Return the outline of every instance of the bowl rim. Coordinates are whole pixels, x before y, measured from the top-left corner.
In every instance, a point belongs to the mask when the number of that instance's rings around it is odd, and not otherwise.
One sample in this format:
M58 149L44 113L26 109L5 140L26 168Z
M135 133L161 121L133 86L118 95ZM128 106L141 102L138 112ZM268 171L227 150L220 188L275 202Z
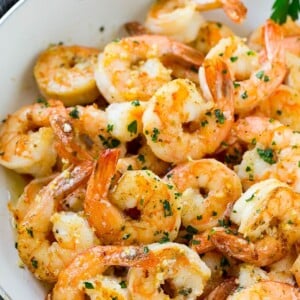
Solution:
M8 9L0 19L0 26L5 23L10 16L16 11L26 2L28 1L26 0L21 0L17 1L14 5L13 3L13 6Z

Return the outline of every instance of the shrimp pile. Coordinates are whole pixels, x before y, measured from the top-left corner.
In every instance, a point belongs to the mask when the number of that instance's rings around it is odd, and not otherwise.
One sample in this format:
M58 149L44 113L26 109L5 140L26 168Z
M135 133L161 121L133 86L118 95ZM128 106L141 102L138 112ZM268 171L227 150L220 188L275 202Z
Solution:
M115 300L178 299L300 299L300 136L299 131L300 97L299 75L300 65L300 25L290 19L280 26L269 19L252 33L250 38L237 36L228 26L203 18L202 11L219 8L234 22L241 23L246 17L247 9L240 0L159 0L151 6L144 23L129 22L124 25L130 35L111 41L102 50L76 45L54 45L42 52L37 59L33 73L41 95L37 102L23 107L7 116L0 128L0 165L20 174L26 183L22 195L9 203L16 231L16 247L23 265L39 280L50 283L47 299L111 299Z

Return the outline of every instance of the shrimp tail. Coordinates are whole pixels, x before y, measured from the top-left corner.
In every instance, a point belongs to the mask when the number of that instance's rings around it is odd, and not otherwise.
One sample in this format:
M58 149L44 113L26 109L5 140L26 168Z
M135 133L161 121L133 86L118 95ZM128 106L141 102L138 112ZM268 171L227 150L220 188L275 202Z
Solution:
M124 24L124 27L127 32L130 36L138 35L142 35L147 34L149 33L147 29L140 23L136 21L131 21L133 22L128 22Z
M56 114L50 117L50 123L53 130L55 134L56 140L56 149L60 157L66 159L75 164L77 164L85 160L92 160L91 155L84 150L76 143L74 129L67 117Z
M236 258L245 262L251 263L259 267L268 265L281 259L287 252L287 248L284 244L280 239L276 239L272 237L266 237L254 244L245 239L234 234L233 235L230 229L225 230L224 228L215 228L214 232L211 236L211 240L218 250L227 255ZM271 256L268 250L270 247L272 250L272 254Z
M284 51L283 34L283 30L280 25L271 20L268 20L264 26L263 28L263 32L265 43L265 49L268 60L273 61L284 61Z

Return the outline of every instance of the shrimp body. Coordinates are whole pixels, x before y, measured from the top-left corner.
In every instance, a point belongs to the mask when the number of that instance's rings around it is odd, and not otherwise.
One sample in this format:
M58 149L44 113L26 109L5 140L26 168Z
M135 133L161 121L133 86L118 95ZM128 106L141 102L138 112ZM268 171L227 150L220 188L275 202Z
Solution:
M202 294L204 288L210 276L210 270L195 252L186 246L181 244L173 243L166 243L162 244L152 244L148 246L149 249L159 261L157 265L151 268L130 268L128 276L128 287L129 291L137 300L152 299L195 299ZM169 295L160 287L164 285L169 285L171 292Z
M128 299L126 296L126 289L124 293L115 287L115 282L104 276L99 276L110 266L135 266L139 267L143 266L148 268L156 264L157 258L150 252L145 251L145 247L139 247L131 246L127 247L115 246L97 246L89 249L76 256L74 260L63 270L60 273L51 295L53 300L62 300L66 299L81 300L85 299L85 290L88 289L97 289L101 284L102 288L99 294L89 291L86 294L91 295L92 299L98 299L101 297L101 293L105 295L104 299L113 299L116 295L121 297L117 299ZM98 279L102 282L97 283Z
M282 37L280 27L269 20L264 27L266 46L266 56L263 61L259 61L257 54L249 49L242 40L234 36L222 40L208 53L207 58L218 57L220 54L230 66L230 70L234 79L234 100L235 112L239 114L244 114L249 112L259 104L264 99L271 95L283 81L287 70L285 64L281 51L280 41ZM201 73L199 73L199 79L201 84L202 80Z
M166 177L171 181L182 194L182 200L183 204L182 213L182 222L185 227L191 226L195 228L199 231L203 231L217 225L219 220L223 218L227 205L237 200L240 196L242 192L242 188L241 183L237 175L231 170L221 163L213 159L203 159L196 161L191 161L176 167L168 173ZM205 195L200 195L202 190Z
M161 87L152 97L145 111L142 119L143 123L143 131L146 137L148 144L156 155L162 160L175 163L184 162L189 158L196 159L202 158L206 154L213 153L227 136L233 122L233 102L231 82L228 71L226 75L222 70L227 70L226 65L219 60L214 61L207 61L204 67L207 80L208 86L213 94L213 101L209 102L205 102L198 92L194 84L190 81L181 79L175 80Z
M171 188L157 176L148 170L132 171L125 172L119 180L114 188L108 194L111 178L115 175L118 152L112 150L110 151L105 151L100 157L88 185L87 194L85 201L85 212L90 223L96 230L97 234L103 243L108 244L145 244L165 239L172 240L176 238L180 225L180 210L181 206L176 191Z
M132 140L142 133L142 122L141 120L147 103L136 100L131 102L113 103L109 105L106 109L107 118L107 122L109 130L113 136L117 138L123 142L127 142Z
M20 257L24 263L37 278L50 282L56 281L58 274L72 259L77 254L83 250L97 243L97 239L94 234L87 221L81 216L74 213L57 213L58 201L62 199L67 194L75 189L86 181L92 169L90 161L76 167L71 167L63 172L54 179L36 195L27 213L19 223L18 230L18 249ZM52 230L57 242L50 241L49 237Z
M234 257L258 266L263 266L268 265L279 260L285 256L287 252L300 237L299 229L300 223L299 213L300 211L299 197L289 186L275 179L269 179L256 184L249 188L234 204L230 218L235 224L239 225L238 232L248 239L247 241L239 237L228 232L223 228L215 229L211 237L212 241L220 251Z
M238 300L269 299L273 299L292 300L296 300L300 298L300 294L299 290L291 285L279 282L273 281L262 281L244 289L238 289L231 295L226 300Z
M278 121L296 131L300 130L299 118L300 108L300 92L286 85L281 85L269 97L261 102L258 106L255 111L255 115L263 116L278 120Z
M161 0L156 2L151 6L146 19L145 26L148 31L155 34L166 35L181 42L188 43L194 41L196 38L200 28L203 24L205 22L199 11L203 11L222 7L229 18L235 22L241 22L244 20L247 10L241 2L236 0L187 0Z
M171 0L173 1L165 0L162 1L157 1L153 4L148 13L145 24L146 29L155 34L167 35L169 37L181 42L188 43L196 39L197 34L201 25L205 20L197 10L197 5L194 1L186 0Z
M36 103L22 108L11 115L9 115L2 125L0 131L0 149L1 153L0 160L0 164L19 173L24 173L33 175L35 177L42 177L50 174L52 168L56 161L56 152L54 148L54 135L49 122L50 116L60 111L63 107L60 101L51 100L44 103Z
M205 21L201 26L198 33L197 38L193 41L192 45L201 52L206 55L210 50L218 44L221 39L226 38L232 36L234 36L234 34L230 28L223 24L219 22L209 21Z
M163 57L171 55L179 60L199 67L202 62L203 58L201 53L194 49L178 42L173 41L166 37L153 35L142 35L132 37L124 38L120 41L112 42L106 46L103 52L99 56L95 76L98 87L106 99L109 103L131 101L135 100L148 101L155 91L162 85L171 80L170 70L166 69L160 60Z
M235 169L242 182L245 189L257 182L270 178L276 178L290 185L296 192L300 192L300 171L298 165L300 158L299 149L300 141L300 137L299 133L275 120L261 117L249 117L240 120L236 123L235 130L240 140L250 145L256 144L254 148L244 153L242 161Z
M100 95L95 82L94 75L94 68L96 63L99 50L80 46L55 46L49 48L40 54L34 68L34 75L41 93L44 97L60 99L66 105L86 104L93 101Z

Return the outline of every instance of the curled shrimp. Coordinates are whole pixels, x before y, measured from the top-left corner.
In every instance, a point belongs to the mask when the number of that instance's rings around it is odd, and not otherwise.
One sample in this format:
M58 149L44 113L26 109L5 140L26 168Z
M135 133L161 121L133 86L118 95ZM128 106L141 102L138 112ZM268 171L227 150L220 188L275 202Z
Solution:
M299 133L273 119L258 117L248 117L238 121L234 127L234 130L239 140L247 144L251 149L244 153L241 163L234 168L240 178L245 189L257 182L270 178L276 178L292 187L296 192L300 192L300 171L298 165L300 158L299 149L300 141L300 137Z
M100 94L95 82L94 75L94 68L96 63L99 50L80 46L55 46L47 49L41 53L34 67L34 75L40 91L44 97L59 99L69 106L72 105L89 103L95 100Z
M21 258L24 263L37 278L50 282L56 281L58 274L72 259L76 254L98 242L93 231L89 226L88 223L83 217L74 213L57 213L58 202L62 199L70 192L77 188L86 181L92 170L92 166L91 162L87 161L75 167L71 167L65 170L37 193L27 213L19 223L18 228L18 251ZM56 241L52 242L50 238L52 230Z
M37 103L23 107L6 118L3 123L0 130L0 164L19 173L31 174L35 177L42 177L50 174L55 163L57 154L54 148L54 135L50 125L49 119L52 114L56 114L64 109L61 102L52 100L43 102L41 99L40 103Z
M99 56L97 67L95 73L96 82L98 87L106 99L109 103L131 101L138 99L142 101L147 101L160 86L171 80L170 72L160 61L161 57L170 56L175 57L178 61L183 61L192 65L199 67L203 60L202 54L196 50L183 44L171 40L165 36L147 35L141 35L132 37L124 38L122 40L109 43L104 50Z
M282 37L280 26L269 20L264 27L266 46L266 57L262 58L263 62L259 61L256 54L248 48L242 40L233 36L221 41L208 53L207 58L211 59L221 55L230 66L230 70L234 79L234 101L235 113L244 114L249 112L276 90L279 85L283 82L287 70L285 63L280 44ZM203 74L199 68L199 81L202 83Z
M237 200L240 196L242 192L242 188L240 180L234 172L221 163L213 159L203 159L196 161L190 161L184 164L178 166L171 170L166 176L176 187L182 195L182 222L185 227L191 226L199 231L203 231L217 225L219 220L223 219L227 205Z
M195 40L199 30L204 21L204 19L199 12L211 9L222 7L225 12L231 20L239 23L243 21L246 15L247 10L241 1L235 0L160 0L162 1L157 1L153 4L148 13L145 24L146 29L154 34L167 35L179 41L187 43Z
M256 184L251 187L235 202L230 218L234 223L239 225L238 232L249 240L246 240L241 237L234 235L232 231L224 228L215 228L211 236L212 241L220 251L243 261L259 266L266 266L281 259L300 237L299 232L299 227L300 223L299 212L300 208L298 195L287 185L275 179L269 179Z
M226 64L219 60L207 61L204 65L204 71L206 75L207 84L213 95L213 102L206 102L198 92L194 84L188 80L178 79L166 84L157 91L150 100L142 118L143 124L143 132L147 139L147 143L155 154L162 160L175 163L184 162L189 158L198 159L215 151L226 137L233 123L233 108L232 85Z
M300 108L300 92L286 85L281 85L266 99L261 102L255 110L254 115L263 116L278 120L278 121L296 131L300 130L299 118Z
M109 188L112 178L115 174L117 161L119 155L117 150L106 150L100 156L90 179L88 185L84 207L89 223L95 228L97 234L103 243L108 244L145 244L157 241L166 240L175 240L180 226L180 213L181 205L178 194L157 176L148 170L132 171L125 172L116 184L109 194Z
M148 246L149 250L159 261L153 268L130 268L128 275L128 286L129 292L133 295L135 300L154 299L195 299L202 294L204 288L210 276L210 270L197 254L185 245L174 243L166 243L162 244L152 244ZM160 287L165 286L165 290Z
M261 281L249 287L245 288L239 288L231 295L226 300L236 300L269 299L295 300L300 298L300 294L299 289L294 287L291 285L279 282L273 281Z
M135 266L139 267L144 266L148 268L156 264L158 259L145 247L140 247L130 246L126 247L118 246L97 246L89 249L78 255L60 274L52 292L51 299L54 300L61 300L66 299L81 300L85 299L84 286L86 290L95 288L93 279L96 275L101 274L110 266L123 266L130 267ZM121 296L117 299L128 299L129 298L122 296L122 293L114 289L101 290L103 297L102 299L115 299L114 296Z

